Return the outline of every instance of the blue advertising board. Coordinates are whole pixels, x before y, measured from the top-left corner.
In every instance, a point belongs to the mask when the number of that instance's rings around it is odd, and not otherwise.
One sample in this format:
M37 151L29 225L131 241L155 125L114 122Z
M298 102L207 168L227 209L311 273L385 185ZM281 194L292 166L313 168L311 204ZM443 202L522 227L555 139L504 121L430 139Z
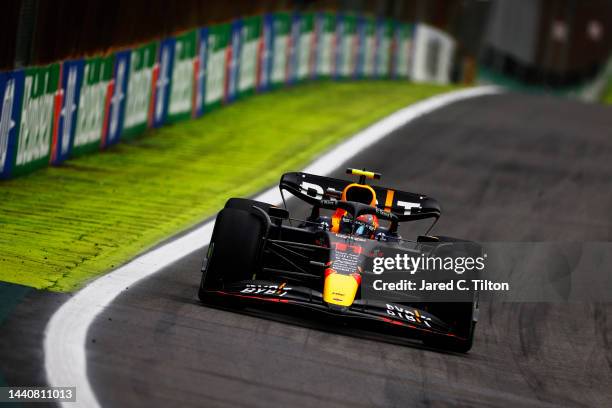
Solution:
M158 50L156 66L157 73L156 78L156 83L154 84L153 107L153 116L152 125L157 128L163 125L166 121L168 114L169 99L173 64L176 40L173 38L167 38L160 42Z
M208 26L199 30L198 31L197 65L195 88L195 93L194 116L198 117L204 114L204 103L206 92L206 73L208 50L208 32L209 34Z
M19 70L12 72L0 73L0 178L4 179L10 177L12 164L17 142L17 135L21 109L21 103L24 85L24 74L23 70Z
M227 76L228 74L228 83L225 98L225 102L232 102L236 97L237 93L237 89L240 67L241 42L242 34L242 20L239 19L232 22L231 27L231 38L230 42L231 52L231 56L229 62Z
M110 102L108 123L106 131L105 146L108 146L117 143L120 139L124 118L129 75L130 67L131 51L127 50L115 53L115 63L113 75L113 91Z
M257 90L262 91L268 90L272 73L274 45L274 18L273 14L267 14L263 16L262 39L262 48L258 63Z
M288 50L287 83L292 84L297 80L299 61L299 50L301 31L301 26L302 22L300 13L296 12L292 14L291 19L290 38Z
M367 37L367 20L363 16L359 16L357 20L357 52L355 64L355 70L354 74L356 78L361 78L365 76L366 49Z
M61 89L62 101L58 119L57 137L54 141L51 160L52 164L58 164L64 161L69 157L77 122L78 109L83 77L85 62L83 58L76 60L67 60L62 63L61 76Z
M343 40L345 29L345 19L342 14L338 14L336 18L336 32L335 37L336 39L333 58L334 58L332 76L337 79L341 77L342 71L342 65L344 49L342 45L343 45Z

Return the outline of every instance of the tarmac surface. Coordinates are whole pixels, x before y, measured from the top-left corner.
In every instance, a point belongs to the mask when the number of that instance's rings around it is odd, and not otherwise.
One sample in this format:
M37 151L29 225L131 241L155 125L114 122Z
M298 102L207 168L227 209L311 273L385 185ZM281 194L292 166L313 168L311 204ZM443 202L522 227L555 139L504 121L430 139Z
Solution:
M303 320L214 309L200 305L196 296L203 251L186 258L130 289L100 315L89 331L89 376L102 406L286 406L301 407L324 406L351 407L374 406L612 406L612 353L609 342L612 334L611 304L483 304L473 349L468 355L446 354L410 344L376 340L345 330L314 326ZM482 97L453 104L411 123L346 165L382 172L381 184L438 198L444 214L434 233L485 241L612 241L612 115L607 108L551 98L509 94ZM334 176L346 177L341 170Z

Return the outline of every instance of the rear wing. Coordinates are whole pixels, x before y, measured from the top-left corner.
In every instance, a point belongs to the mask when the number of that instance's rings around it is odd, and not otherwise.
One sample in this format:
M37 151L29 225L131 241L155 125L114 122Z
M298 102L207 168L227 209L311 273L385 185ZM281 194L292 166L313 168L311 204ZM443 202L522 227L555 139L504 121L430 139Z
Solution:
M379 186L370 185L376 193L377 207L384 210L395 214L400 222L433 218L438 219L441 214L440 205L435 199L419 194L401 191ZM320 206L322 200L333 198L338 198L345 187L353 182L344 180L298 172L284 173L279 184L280 192L287 191L304 201L314 206Z

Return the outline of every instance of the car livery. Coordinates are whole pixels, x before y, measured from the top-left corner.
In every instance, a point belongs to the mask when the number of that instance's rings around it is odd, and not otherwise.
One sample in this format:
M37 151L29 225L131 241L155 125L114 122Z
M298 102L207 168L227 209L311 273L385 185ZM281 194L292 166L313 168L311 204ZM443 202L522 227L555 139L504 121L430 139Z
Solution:
M284 304L322 313L337 319L358 322L383 332L422 340L426 345L458 352L468 352L472 346L478 313L478 292L470 291L462 301L429 301L425 298L393 300L368 297L362 280L372 275L372 259L377 256L402 253L421 254L443 250L453 243L469 243L458 248L473 255L482 251L479 245L463 240L442 236L421 235L412 240L403 239L398 232L399 223L431 219L435 223L442 213L436 200L428 196L367 184L366 180L381 179L379 173L349 168L346 172L360 178L355 182L297 172L283 174L279 186L282 194L290 193L308 204L311 212L305 219L291 218L288 210L265 203L241 198L231 198L217 216L213 234L203 263L199 297L206 304L220 303L231 306L258 304Z

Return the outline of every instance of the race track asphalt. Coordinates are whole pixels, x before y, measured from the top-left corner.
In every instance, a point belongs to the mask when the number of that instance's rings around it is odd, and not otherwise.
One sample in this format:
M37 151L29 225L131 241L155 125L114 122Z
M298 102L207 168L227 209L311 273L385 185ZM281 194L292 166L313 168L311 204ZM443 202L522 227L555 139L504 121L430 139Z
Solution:
M499 407L612 406L612 305L601 303L541 304L483 304L474 347L468 355L448 354L424 348L417 343L375 340L366 334L332 328L304 319L248 312L244 314L201 306L196 297L203 251L187 257L124 292L96 319L88 334L88 375L102 407L235 406L264 407L353 407L386 406L401 407L494 406ZM605 107L540 96L509 94L481 97L453 104L415 121L396 132L347 164L382 172L381 184L429 195L442 202L443 216L434 233L485 241L612 241L612 111ZM341 170L335 176L346 177Z

